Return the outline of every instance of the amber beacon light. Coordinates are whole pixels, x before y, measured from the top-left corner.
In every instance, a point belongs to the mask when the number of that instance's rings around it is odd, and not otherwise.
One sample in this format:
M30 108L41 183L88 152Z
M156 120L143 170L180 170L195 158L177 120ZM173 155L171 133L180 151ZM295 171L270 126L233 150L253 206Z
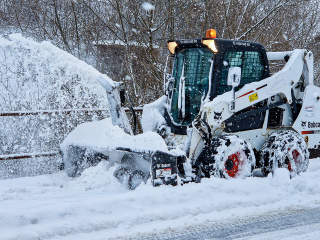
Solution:
M206 38L216 38L216 31L213 29L208 29L206 32Z

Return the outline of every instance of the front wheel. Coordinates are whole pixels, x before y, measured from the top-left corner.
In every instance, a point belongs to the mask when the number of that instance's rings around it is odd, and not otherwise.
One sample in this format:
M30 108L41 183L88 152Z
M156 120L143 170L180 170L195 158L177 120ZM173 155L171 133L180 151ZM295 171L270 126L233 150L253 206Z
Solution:
M219 177L230 178L243 178L252 175L252 171L255 165L255 156L250 143L236 135L224 135L213 139L210 145L207 149L210 153L203 154L206 158L202 160L201 169L205 176L212 175Z

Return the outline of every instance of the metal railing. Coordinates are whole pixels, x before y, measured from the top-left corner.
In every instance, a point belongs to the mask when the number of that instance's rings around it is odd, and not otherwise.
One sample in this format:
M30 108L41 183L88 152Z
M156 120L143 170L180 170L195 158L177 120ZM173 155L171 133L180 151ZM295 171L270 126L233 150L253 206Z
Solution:
M14 111L0 112L0 117L20 117L25 116L48 115L62 115L67 115L73 113L82 113L86 114L91 113L98 113L107 112L110 110L106 109L64 109L62 110L50 110L28 111ZM60 154L60 151L56 149L53 150L48 152L30 153L8 154L0 155L0 161L5 160L12 160L25 159L36 158L49 157L56 156ZM140 119L140 117L142 113L142 107L136 107L138 108L134 108L134 110L138 115ZM130 109L128 108L124 108L124 111L129 114L130 114ZM141 131L140 120L137 127L140 128L140 133Z

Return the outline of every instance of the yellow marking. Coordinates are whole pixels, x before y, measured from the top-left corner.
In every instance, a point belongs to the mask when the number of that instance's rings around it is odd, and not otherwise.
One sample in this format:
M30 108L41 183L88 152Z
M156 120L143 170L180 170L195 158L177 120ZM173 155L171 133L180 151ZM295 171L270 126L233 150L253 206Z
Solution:
M249 101L252 102L258 99L258 93L254 93L254 94L249 95Z

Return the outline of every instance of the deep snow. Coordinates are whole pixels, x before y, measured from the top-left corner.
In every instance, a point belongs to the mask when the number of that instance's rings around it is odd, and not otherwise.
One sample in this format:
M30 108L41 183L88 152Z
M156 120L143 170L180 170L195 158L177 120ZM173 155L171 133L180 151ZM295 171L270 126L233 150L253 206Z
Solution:
M273 176L262 178L253 177L242 179L221 179L217 178L203 179L201 184L191 183L181 186L174 187L170 186L152 187L150 181L133 191L127 190L113 176L111 167L107 172L107 162L101 162L98 166L87 169L79 178L68 178L63 171L55 174L4 180L0 180L0 239L106 239L133 236L141 239L146 234L168 233L168 238L174 230L190 229L193 225L222 224L238 222L242 219L252 219L259 215L278 214L320 207L320 159L311 159L308 171L290 180L288 172L282 169ZM313 229L310 239L320 239L320 230ZM274 239L275 233L263 234L264 239ZM305 232L300 232L300 236L307 236ZM289 235L282 235L284 238Z
M18 34L13 34L5 38L0 35L0 113L36 114L34 115L6 116L0 117L0 155L19 154L28 154L55 151L59 151L59 145L68 133L80 123L101 119L109 116L109 106L105 89L100 84L101 78L110 83L114 82L107 76L102 74L91 66L46 41L36 42L25 38Z

